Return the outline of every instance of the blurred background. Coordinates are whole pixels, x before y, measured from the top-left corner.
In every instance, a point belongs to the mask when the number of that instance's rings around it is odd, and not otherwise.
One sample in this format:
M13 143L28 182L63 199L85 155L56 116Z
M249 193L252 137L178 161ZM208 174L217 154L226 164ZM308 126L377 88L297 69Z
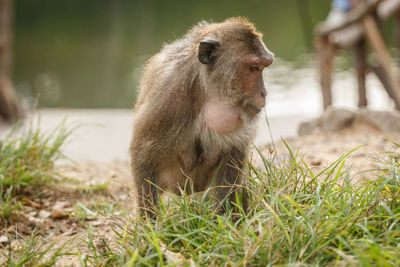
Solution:
M75 0L63 1L43 0L39 1L19 0L15 2L14 57L14 66L13 79L16 90L32 102L38 95L39 107L104 108L127 108L133 106L143 64L150 56L160 50L164 42L170 42L182 35L193 25L202 20L220 21L232 16L245 16L256 25L258 30L264 33L264 40L268 47L282 60L297 63L297 67L308 66L313 60L311 55L313 31L315 25L326 17L331 7L331 1L311 0L283 0L279 1L267 0L234 1L230 0L206 0L200 1L188 0L174 1L152 0L89 0L83 1ZM388 36L388 41L393 44L392 23L388 22L384 30ZM340 70L350 66L346 59L337 66ZM275 77L274 82L285 77ZM287 88L291 84L282 84ZM293 75L287 82L293 80ZM285 73L289 76L294 73Z
M268 47L280 58L286 61L304 63L301 56L312 52L312 34L315 24L326 17L331 5L330 1L312 0L283 0L279 1L267 0L234 1L230 0L205 0L201 1L187 0L176 1L153 0L88 0L84 1L74 0L65 1L43 0L39 1L19 0L15 2L14 65L13 81L17 91L32 101L39 95L39 107L104 108L129 108L133 106L143 64L152 55L160 50L164 42L170 42L181 36L195 24L202 20L221 21L232 16L245 16L256 25L258 30L264 33L264 40Z

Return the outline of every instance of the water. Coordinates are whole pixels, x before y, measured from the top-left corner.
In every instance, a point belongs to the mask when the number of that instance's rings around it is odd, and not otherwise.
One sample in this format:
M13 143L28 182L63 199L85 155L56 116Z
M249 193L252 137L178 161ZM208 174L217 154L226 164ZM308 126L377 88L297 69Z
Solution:
M267 114L271 117L286 116L301 116L318 117L323 111L322 94L319 83L319 75L312 61L312 57L308 55L309 62L300 67L296 64L279 59L275 62L276 66L267 71L264 75L269 93L267 100L266 109ZM355 110L358 108L358 86L356 78L355 71L346 69L348 58L339 55L336 60L332 86L332 97L333 107ZM373 73L368 73L366 77L366 84L368 107L373 110L394 110L395 105L393 101L388 95L380 82ZM400 74L400 68L396 67L395 72Z
M310 0L258 0L244 1L222 0L204 0L200 1L190 0L173 1L155 0L130 1L116 0L88 0L82 1L74 0L64 1L44 0L38 1L16 0L14 81L18 91L33 101L39 94L39 103L41 107L106 108L128 108L133 106L137 89L137 85L143 64L150 56L160 50L163 42L169 42L184 34L191 26L202 20L222 21L228 17L240 15L248 17L264 35L264 40L268 47L284 60L294 60L302 53L311 49L312 29L314 24L325 17L330 7L330 1ZM303 11L304 25L300 21L299 3Z

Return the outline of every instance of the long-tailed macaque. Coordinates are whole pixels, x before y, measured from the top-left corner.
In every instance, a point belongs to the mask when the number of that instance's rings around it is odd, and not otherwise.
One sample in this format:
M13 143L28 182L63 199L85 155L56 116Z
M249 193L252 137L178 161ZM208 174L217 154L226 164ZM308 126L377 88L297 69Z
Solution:
M255 134L255 123L257 115L264 106L267 93L264 84L262 74L264 68L272 64L274 56L263 43L262 36L246 18L234 17L220 23L201 22L180 39L164 46L160 52L152 57L146 64L140 85L140 91L135 108L134 133L130 147L132 171L137 192L140 210L149 211L150 203L157 204L159 189L178 193L188 180L195 192L204 191L209 185L213 178L217 199L224 200L230 192L234 191L246 182L243 170L252 140ZM234 195L230 194L229 201L235 201Z

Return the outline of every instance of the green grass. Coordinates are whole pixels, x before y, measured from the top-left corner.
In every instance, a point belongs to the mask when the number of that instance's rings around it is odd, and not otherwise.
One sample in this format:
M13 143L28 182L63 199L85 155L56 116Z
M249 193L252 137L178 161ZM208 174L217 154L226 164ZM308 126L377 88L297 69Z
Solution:
M56 129L48 133L42 133L38 125L34 127L31 123L21 134L17 133L18 124L2 139L0 139L0 219L7 219L13 211L19 207L19 196L27 190L33 189L53 181L57 174L53 170L54 162L62 156L60 148L70 133L65 129L63 121Z
M88 193L105 192L108 190L109 182L103 182L105 183L100 183L92 185L82 185L76 186L76 189L78 192L87 194Z
M60 243L56 248L56 241L49 241L48 238L42 239L38 239L37 233L33 233L28 239L22 241L19 249L12 250L10 246L2 252L3 256L7 259L3 262L0 262L1 266L13 266L17 267L21 266L38 266L42 267L49 266L53 266L61 256L64 256L63 250L65 250L68 242Z
M250 174L249 189L252 195L250 206L252 211L248 216L242 213L237 220L233 220L230 213L221 216L216 212L215 205L206 197L199 199L184 194L168 203L161 203L158 220L154 222L143 219L134 219L126 223L116 222L114 229L119 237L111 242L103 239L105 250L98 250L91 241L92 229L90 227L87 245L90 252L80 262L85 266L163 266L176 264L176 259L180 258L183 264L189 265L193 263L198 266L324 266L328 265L363 266L400 266L400 204L399 163L394 156L392 162L388 162L388 168L383 168L379 177L375 180L355 185L351 184L351 171L344 166L346 154L321 172L316 173L292 153L292 159L285 161L276 158L264 159L264 167L259 169L249 165ZM118 244L119 249L111 249L114 242Z
M120 215L126 213L126 210L120 208L118 204L114 203L100 202L91 203L89 207L78 201L74 206L74 212L72 215L78 219L83 221L88 220L92 220L97 219L103 217L118 215Z

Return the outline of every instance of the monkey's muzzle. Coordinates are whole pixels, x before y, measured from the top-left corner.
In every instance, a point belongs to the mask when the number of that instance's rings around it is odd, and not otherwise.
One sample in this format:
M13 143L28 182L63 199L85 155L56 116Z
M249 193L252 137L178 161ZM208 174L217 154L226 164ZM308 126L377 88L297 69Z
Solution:
M245 104L245 110L250 113L254 115L258 114L262 109L262 107L259 107L254 104L250 102L249 102Z

